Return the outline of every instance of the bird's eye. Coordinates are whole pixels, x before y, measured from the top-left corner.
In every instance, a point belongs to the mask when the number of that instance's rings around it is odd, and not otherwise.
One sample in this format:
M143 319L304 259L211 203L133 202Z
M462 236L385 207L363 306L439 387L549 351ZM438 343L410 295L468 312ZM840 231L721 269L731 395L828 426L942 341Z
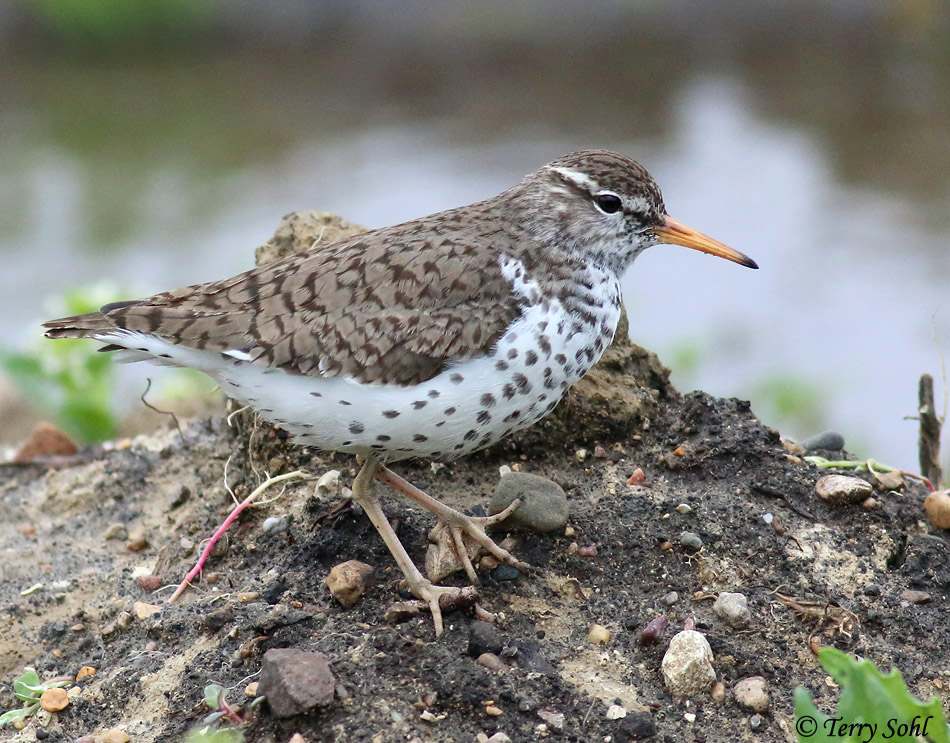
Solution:
M612 192L601 192L594 196L595 203L600 210L607 214L614 214L621 210L622 206L622 200L618 195Z

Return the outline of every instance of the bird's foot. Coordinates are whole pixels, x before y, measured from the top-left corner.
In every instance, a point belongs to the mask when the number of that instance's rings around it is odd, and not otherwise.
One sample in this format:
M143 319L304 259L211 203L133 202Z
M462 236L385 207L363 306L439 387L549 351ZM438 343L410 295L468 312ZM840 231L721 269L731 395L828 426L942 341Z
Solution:
M441 586L424 579L412 582L407 581L410 590L418 600L401 602L391 606L387 613L394 617L404 618L427 609L432 615L436 636L440 636L443 631L442 614L473 606L479 618L493 617L478 606L478 592L474 586L457 587L453 586Z
M499 561L524 571L530 570L530 566L520 561L486 534L486 528L505 520L518 506L520 501L516 500L505 509L497 514L487 517L469 516L443 505L439 513L440 521L429 534L431 544L426 559L426 571L430 580L437 581L459 569L464 569L472 585L480 584L473 562L484 554L490 555Z

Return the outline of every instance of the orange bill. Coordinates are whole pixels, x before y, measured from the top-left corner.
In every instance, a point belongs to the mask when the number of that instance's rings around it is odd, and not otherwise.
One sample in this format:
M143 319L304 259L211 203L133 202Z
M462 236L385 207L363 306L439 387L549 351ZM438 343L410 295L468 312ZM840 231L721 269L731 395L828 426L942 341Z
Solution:
M654 230L658 241L663 243L680 245L729 260L750 268L757 269L758 267L755 261L742 253L727 246L667 216L664 224Z

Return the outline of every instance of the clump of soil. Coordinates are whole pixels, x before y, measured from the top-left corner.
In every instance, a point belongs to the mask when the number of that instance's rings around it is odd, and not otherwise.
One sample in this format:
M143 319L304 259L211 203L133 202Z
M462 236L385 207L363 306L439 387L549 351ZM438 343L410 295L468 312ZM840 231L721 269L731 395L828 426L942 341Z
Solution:
M481 605L498 616L494 628L478 625L471 610L446 615L446 632L436 640L428 614L393 623L383 617L392 603L409 598L399 589L401 574L368 520L345 498L357 466L352 459L294 447L280 430L245 417L191 420L180 435L172 427L116 446L83 450L71 466L4 465L0 471L0 576L0 709L17 707L10 684L27 664L48 678L92 667L65 710L0 734L10 741L71 740L119 727L137 743L178 740L207 714L203 690L211 681L232 688L228 700L240 703L270 647L318 651L329 657L337 686L333 703L281 720L264 704L251 711L243 727L248 741L287 741L298 731L306 741L470 741L502 731L512 740L627 741L643 735L659 741L793 740L792 692L803 683L826 709L835 701L812 650L826 643L900 669L911 690L925 700L950 685L950 624L946 620L950 578L950 538L923 522L924 487L908 483L896 491L875 490L874 503L831 506L816 497L813 485L825 472L795 456L743 401L676 393L656 357L630 344L622 331L600 365L548 420L498 446L440 468L422 461L398 465L399 473L450 504L468 509L487 506L502 464L552 478L569 494L570 526L564 533L516 535L515 553L537 569L528 576L495 569L482 573ZM689 622L708 638L726 698L671 699L659 666L670 636ZM196 559L198 549L232 507L266 476L301 468L315 476L268 492L231 527L226 547L212 557L202 579L172 605L164 601ZM324 581L332 566L355 559L375 568L375 582L352 609L332 601ZM384 493L384 506L414 560L422 564L431 517ZM750 675L768 680L771 702L757 720L736 704L731 689ZM745 594L752 615L748 627L736 631L712 611L713 599L724 590ZM657 644L640 645L640 629L662 612L671 623ZM314 479L332 469L341 470L340 487L317 490ZM594 623L610 631L607 644L594 644L588 636ZM487 647L496 653L488 668L474 657ZM638 467L646 480L627 484Z

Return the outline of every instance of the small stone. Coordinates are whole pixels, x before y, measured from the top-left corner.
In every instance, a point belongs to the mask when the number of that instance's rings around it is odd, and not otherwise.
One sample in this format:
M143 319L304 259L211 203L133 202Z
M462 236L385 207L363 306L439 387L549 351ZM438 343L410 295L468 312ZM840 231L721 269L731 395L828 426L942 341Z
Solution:
M680 445L673 451L673 455L677 457L684 457L686 454L686 450L684 446Z
M128 743L131 739L127 732L117 728L114 728L107 731L103 737L103 743Z
M239 603L246 604L256 602L260 597L260 592L246 592L242 591L237 593L237 599Z
M258 696L259 683L257 680L246 685L244 692L246 697L253 698Z
M912 604L928 604L932 599L931 594L921 591L908 589L901 592L900 596L901 600L906 601Z
M504 528L525 530L537 533L542 533L562 529L567 523L569 511L566 493L560 486L546 478L522 472L513 472L500 478L489 505L489 513L494 514L501 512L516 499L520 499L519 507L502 523Z
M801 442L801 446L807 451L822 450L839 451L845 449L845 441L842 435L834 431L825 431L808 438Z
M322 475L317 481L316 488L318 494L336 494L340 488L340 470L330 470Z
M150 593L161 587L162 583L160 576L154 575L148 575L144 576L140 576L137 580L137 584L140 590Z
M751 621L751 613L748 607L747 599L742 593L721 592L712 607L715 614L721 618L730 627L738 629L747 627Z
M503 714L503 710L495 705L494 704L490 704L485 707L485 711L488 715L493 716L499 716Z
M565 715L561 712L557 712L547 709L542 709L537 712L538 717L545 723L553 729L557 731L561 731L564 729L565 721Z
M589 454L588 450L584 448L580 448L575 451L575 459L579 462L584 462L588 458Z
M764 723L764 718L759 714L757 713L752 715L749 719L750 729L754 731L758 731L763 727Z
M626 717L622 719L614 737L615 743L630 743L655 737L657 731L655 722L651 712L644 710L634 712L628 713Z
M679 536L679 542L680 546L687 550L694 552L699 551L703 545L701 538L695 533L684 531Z
M697 718L696 713L688 712L683 715L685 721L691 724L695 722Z
M673 697L690 697L708 692L717 677L712 665L713 653L707 640L700 632L693 630L685 630L678 633L672 638L661 664L661 668L666 686Z
M40 698L40 706L45 710L49 712L58 712L68 706L70 701L66 690L61 688L52 688L44 691Z
M131 623L132 616L128 612L122 611L117 617L115 621L116 626L120 629L124 629L128 628Z
M593 644L605 644L609 642L613 634L605 627L599 624L595 624L590 627L588 635L588 640Z
M29 438L14 456L13 461L17 463L27 463L39 457L50 456L74 456L77 452L77 447L67 434L53 424L46 422L38 422L34 428Z
M606 719L611 720L615 720L625 718L627 715L627 710L622 706L618 704L612 704L607 710L606 715Z
M506 670L508 667L498 656L493 653L486 652L479 655L476 661L478 664L493 671L498 672Z
M873 488L871 484L859 478L835 474L822 476L817 482L815 488L816 492L821 499L832 504L844 504L857 502L863 500L872 494Z
M325 581L332 595L344 608L349 608L355 605L366 591L373 575L374 567L356 560L351 560L332 567Z
M417 602L411 601L400 601L392 604L386 609L383 615L384 620L393 624L403 622L419 615L421 611Z
M521 575L520 571L512 566L503 564L500 565L491 572L492 578L497 581L502 582L517 580Z
M869 497L861 502L861 506L866 510L872 510L876 509L880 507L880 503L875 497Z
M258 690L259 694L267 697L268 703L275 717L284 718L303 713L317 706L327 706L333 701L336 682L326 655L316 652L303 651L290 648L272 648L265 653L262 666Z
M151 604L143 602L135 602L133 605L133 610L136 616L139 620L143 620L161 611L161 607Z
M291 737L287 743L307 743L305 738L298 732L295 732Z
M628 485L634 486L642 484L646 479L644 471L640 468L636 468L632 473L628 479L627 482Z
M79 669L75 678L77 682L85 678L95 676L97 669L93 667L88 666L84 666Z
M692 512L692 507L685 503L680 503L682 504L677 505L675 510L681 514L685 515Z
M933 527L940 529L950 529L950 491L946 490L939 490L929 494L924 502L924 508L928 519Z
M736 701L741 707L754 712L763 712L769 708L768 683L762 676L753 676L742 679L735 684L734 691Z
M593 456L596 458L601 459L605 459L608 457L608 453L604 447L598 444L594 447Z
M120 523L116 523L109 526L104 533L104 539L109 540L116 540L120 541L125 540L128 536L128 531L126 526Z
M176 493L169 502L168 507L169 510L173 510L182 506L191 497L191 491L186 485L181 485L178 489Z
M262 524L262 530L266 533L280 533L288 531L292 522L292 517L289 513L278 516L273 516L266 518Z
M661 603L668 607L672 606L678 601L679 597L677 592L671 591L663 596L661 599Z
M597 547L594 545L586 545L582 546L579 546L576 552L577 555L581 557L590 558L596 557L598 553Z
M711 697L715 702L720 703L724 702L726 697L726 688L723 682L717 680L713 685L710 694Z
M224 606L215 609L205 615L202 620L205 627L212 632L216 632L220 630L225 626L234 620L234 611L228 607Z
M486 743L512 743L512 739L508 735L503 732L497 732L487 739Z
M638 638L638 644L642 646L657 644L669 627L669 621L664 614L660 614L655 617L642 629Z
M149 546L149 541L144 530L140 528L138 528L129 533L127 541L127 549L134 552L143 550Z
M477 658L484 654L500 654L504 646L504 640L502 634L494 624L476 619L470 626L467 651L469 656Z

